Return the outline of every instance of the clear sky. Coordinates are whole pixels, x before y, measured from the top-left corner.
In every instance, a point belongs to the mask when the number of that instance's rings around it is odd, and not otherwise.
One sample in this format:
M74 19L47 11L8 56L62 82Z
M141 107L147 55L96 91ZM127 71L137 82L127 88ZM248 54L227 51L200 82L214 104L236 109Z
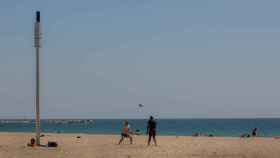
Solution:
M42 78L42 118L70 118L74 117L85 118L139 118L146 117L152 114L162 118L171 118L256 117L280 117L280 38L279 1L265 0L138 0L82 0L9 0L0 2L0 118L21 118L34 116L35 72L35 52L33 46L33 27L36 9L41 11L43 29ZM144 104L144 108L139 109L137 104Z

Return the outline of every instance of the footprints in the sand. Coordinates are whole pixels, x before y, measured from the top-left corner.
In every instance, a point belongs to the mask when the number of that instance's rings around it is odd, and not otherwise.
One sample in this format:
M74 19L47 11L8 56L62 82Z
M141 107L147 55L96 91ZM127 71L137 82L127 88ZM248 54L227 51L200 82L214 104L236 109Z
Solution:
M191 154L186 157L195 158L205 158L203 157L208 158L246 158L246 156L239 154L219 154L215 152L212 154Z
M239 154L219 154L215 152L212 154L194 154L186 155L185 154L186 158L246 158L246 156ZM132 155L125 155L124 158L133 158Z

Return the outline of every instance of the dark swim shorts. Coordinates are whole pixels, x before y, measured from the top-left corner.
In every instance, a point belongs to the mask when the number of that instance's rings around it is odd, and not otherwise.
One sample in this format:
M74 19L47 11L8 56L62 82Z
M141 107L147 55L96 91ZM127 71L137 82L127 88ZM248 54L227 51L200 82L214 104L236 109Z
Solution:
M125 133L121 133L121 136L125 137L129 137L129 135Z
M156 131L154 130L150 130L149 132L149 136L156 136Z

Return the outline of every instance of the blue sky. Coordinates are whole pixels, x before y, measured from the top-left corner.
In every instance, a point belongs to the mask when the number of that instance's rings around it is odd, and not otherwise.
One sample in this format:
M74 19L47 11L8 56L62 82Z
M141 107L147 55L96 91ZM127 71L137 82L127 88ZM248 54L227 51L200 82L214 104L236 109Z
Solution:
M47 118L89 118L140 118L152 115L163 118L174 118L253 117L280 117L280 76L279 72L280 64L280 42L279 1L239 0L230 1L224 0L205 0L201 1L193 0L188 1L182 0L106 0L102 1L88 0L81 1L71 0L48 1L36 0L11 0L0 2L0 75L0 118L21 118L34 116L35 70L35 52L33 46L33 27L36 9L41 11L43 31L42 68L42 117ZM145 105L141 110L136 106L140 103Z

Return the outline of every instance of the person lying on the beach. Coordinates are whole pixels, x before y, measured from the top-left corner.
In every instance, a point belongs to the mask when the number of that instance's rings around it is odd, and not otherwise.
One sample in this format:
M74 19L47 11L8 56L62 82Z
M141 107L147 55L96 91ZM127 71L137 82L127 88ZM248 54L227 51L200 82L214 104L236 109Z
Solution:
M239 137L242 138L249 138L250 136L251 135L246 133L244 134L243 134Z
M130 144L134 143L133 142L133 139L131 135L129 123L128 125L128 121L125 121L124 124L124 126L122 130L121 137L121 138L118 144L121 144L124 139L125 138L129 138L130 140Z

